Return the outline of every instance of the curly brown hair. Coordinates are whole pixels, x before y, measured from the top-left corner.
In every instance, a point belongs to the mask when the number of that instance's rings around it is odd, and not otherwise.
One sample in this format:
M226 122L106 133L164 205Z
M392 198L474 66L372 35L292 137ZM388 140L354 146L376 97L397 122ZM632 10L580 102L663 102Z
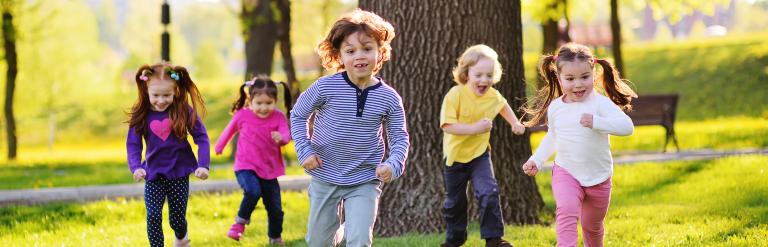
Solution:
M356 10L341 16L334 24L328 34L318 45L316 49L322 61L323 67L330 71L339 71L345 69L340 58L340 51L341 43L349 36L357 32L362 32L375 40L379 47L380 58L373 70L374 75L380 70L384 61L390 60L391 48L390 44L395 36L394 28L391 23L387 22L381 17L371 12L356 9Z

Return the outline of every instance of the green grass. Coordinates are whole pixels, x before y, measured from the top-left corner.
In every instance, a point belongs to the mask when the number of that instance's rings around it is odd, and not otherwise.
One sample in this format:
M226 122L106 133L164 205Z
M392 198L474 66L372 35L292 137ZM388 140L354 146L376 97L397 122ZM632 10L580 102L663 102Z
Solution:
M626 74L625 78L631 81L638 94L652 94L675 93L680 95L677 111L679 120L699 120L725 116L733 116L768 117L768 111L768 68L768 33L732 37L706 39L699 41L673 42L626 45L623 51ZM536 67L539 57L537 53L529 53L524 56L526 71L526 79L529 85L529 97L536 81ZM610 50L597 53L598 57L611 58Z
M768 148L768 118L732 117L724 117L720 118L700 121L677 121L675 128L678 141L681 150L709 149L722 150L757 148ZM611 136L611 149L616 153L647 152L660 151L664 143L665 131L662 126L637 126L631 136L625 137ZM538 146L545 132L535 132L531 138L531 143L534 148ZM668 144L667 151L674 150L674 145Z
M124 162L100 162L69 163L49 163L13 164L3 166L3 170L0 174L0 190L21 189L36 189L58 187L83 186L90 185L103 185L133 183L132 176L127 166ZM209 180L235 180L235 178L231 163L225 164L213 164L209 174ZM286 175L292 176L304 174L303 168L295 165L286 166ZM191 181L197 181L196 178Z
M70 146L49 154L44 148L29 150L21 157L21 161L0 163L0 189L18 189L109 184L132 183L131 176L125 163L122 144L105 144L90 146ZM715 149L719 150L761 148L768 148L768 118L730 117L699 121L682 121L677 123L676 128L680 148L684 150L701 149ZM641 126L636 128L632 136L626 137L611 137L612 150L618 153L645 152L657 152L661 150L665 135L662 126ZM210 179L235 179L230 166L226 156L212 156L214 164ZM303 170L296 165L288 165L286 175L304 175ZM293 145L285 145L284 151L293 164L296 163ZM531 142L534 148L538 145L544 133L538 132L532 135ZM674 150L670 143L667 150ZM92 159L88 154L94 154Z
M768 182L767 156L753 155L702 161L690 161L655 163L641 163L630 166L617 166L614 178L612 200L606 221L606 246L768 246ZM143 201L134 199L119 199L114 201L103 201L80 204L55 204L40 206L13 206L0 208L0 242L13 246L57 245L76 246L147 246ZM190 234L194 244L204 246L264 245L266 241L266 217L262 206L258 206L252 222L240 244L228 239L224 236L236 212L240 197L239 193L219 194L203 194L192 196L188 211ZM554 224L551 224L554 205L548 175L540 174L536 179L546 204L541 216L549 225L507 226L506 237L518 246L553 246L555 239ZM288 192L283 194L286 216L283 236L290 246L304 246L303 237L306 230L308 203L305 193ZM376 238L373 246L436 246L443 240L443 234L411 235L393 238ZM467 246L480 246L479 231L475 222L470 228L470 239ZM165 222L166 242L170 241L172 232Z

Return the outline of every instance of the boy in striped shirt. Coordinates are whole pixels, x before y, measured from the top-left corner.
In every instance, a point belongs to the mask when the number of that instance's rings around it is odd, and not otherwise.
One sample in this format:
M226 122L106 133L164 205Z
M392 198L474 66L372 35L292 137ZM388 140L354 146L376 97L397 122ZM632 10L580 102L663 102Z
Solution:
M382 182L388 182L401 176L404 170L409 147L409 140L401 96L381 78L375 75L390 56L390 43L395 35L393 26L374 13L359 10L355 10L336 21L326 38L317 47L325 68L339 73L320 78L301 94L291 113L291 131L294 138L299 162L312 177L308 191L310 202L310 210L306 240L309 246L336 246L342 239L335 235L340 226L339 207L344 209L346 246L371 246L373 228L376 217ZM388 158L384 160L384 127L386 129L389 151ZM308 120L314 112L315 118L308 126ZM311 128L311 137L307 132Z

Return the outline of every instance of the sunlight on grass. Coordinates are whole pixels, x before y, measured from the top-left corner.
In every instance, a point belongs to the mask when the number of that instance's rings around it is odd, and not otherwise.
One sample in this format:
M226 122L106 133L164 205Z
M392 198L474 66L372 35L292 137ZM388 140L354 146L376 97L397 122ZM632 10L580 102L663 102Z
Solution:
M699 121L678 121L675 126L677 139L681 150L706 149L726 150L735 149L768 148L768 118L733 117L721 118ZM615 153L630 152L660 152L664 143L665 131L662 126L636 126L633 134L627 137L611 136L611 148ZM537 132L531 135L531 144L534 149L540 144L545 132ZM674 147L671 140L666 150L673 151Z
M611 206L606 221L606 246L768 246L768 183L767 156L751 155L701 161L650 163L616 167ZM15 246L53 245L96 246L110 245L131 246L147 246L143 201L139 199L119 199L80 204L54 204L42 206L13 206L0 208L0 242ZM266 245L266 217L263 207L259 205L241 243L227 239L225 234L234 217L241 198L239 193L205 193L192 196L187 212L193 244L207 246ZM517 246L552 246L555 242L555 231L552 217L554 206L550 188L550 175L543 174L535 177L546 204L541 217L548 225L518 226L507 226L505 236ZM283 192L285 220L283 237L290 246L305 246L303 241L308 210L306 192ZM424 235L413 234L394 238L376 238L373 246L435 246L440 244L445 236L441 233ZM476 222L470 225L468 246L481 246L485 243L479 239L479 229ZM172 231L165 223L166 242L170 244Z

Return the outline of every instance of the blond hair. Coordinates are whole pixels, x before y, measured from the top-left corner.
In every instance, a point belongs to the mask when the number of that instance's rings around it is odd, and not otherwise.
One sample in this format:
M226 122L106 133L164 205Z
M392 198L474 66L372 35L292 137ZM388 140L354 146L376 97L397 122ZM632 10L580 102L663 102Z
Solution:
M482 44L478 44L467 48L457 60L457 65L452 72L454 81L459 84L467 84L469 68L478 63L480 59L485 58L492 60L494 64L493 79L493 83L495 84L500 81L502 73L501 63L498 60L498 54L493 49L486 45Z

